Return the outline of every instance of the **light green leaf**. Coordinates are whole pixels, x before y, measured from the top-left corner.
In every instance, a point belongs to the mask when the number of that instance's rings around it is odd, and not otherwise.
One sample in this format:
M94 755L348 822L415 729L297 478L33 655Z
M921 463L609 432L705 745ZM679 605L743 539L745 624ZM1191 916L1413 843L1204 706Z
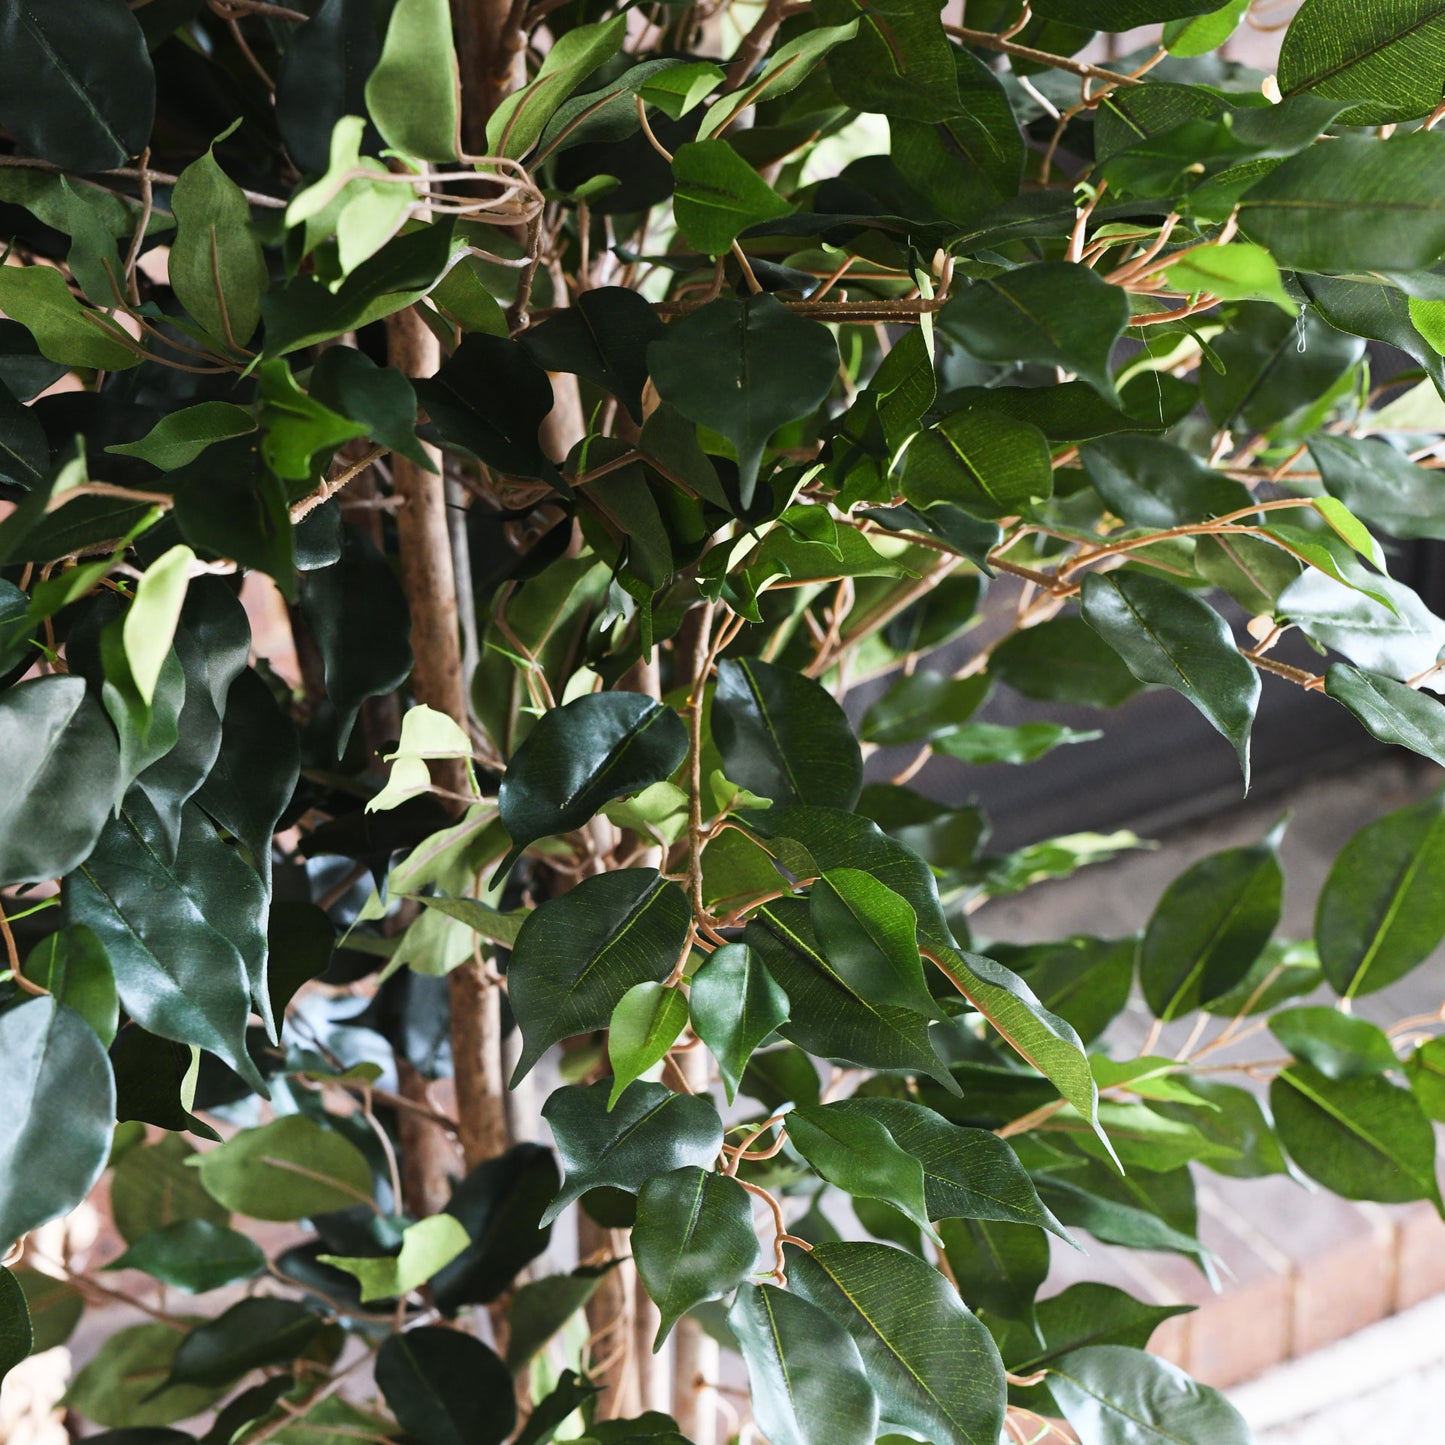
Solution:
M166 415L139 441L108 446L106 452L117 455L137 457L165 471L175 470L186 465L200 455L212 443L255 430L257 420L248 409L226 402L210 401L179 409Z
M368 111L388 145L421 160L446 161L456 160L460 117L460 81L452 34L451 13L447 0L398 0L391 13L380 57L366 84L365 93Z
M696 248L715 256L726 252L742 231L755 224L791 213L792 208L730 145L718 139L680 145L672 160L675 216L681 231Z
M59 269L43 265L22 266L0 265L0 311L30 331L42 356L65 367L79 367L118 372L137 365L144 359L144 351L103 314L84 306L71 294Z
M344 1271L358 1279L362 1303L399 1298L424 1284L466 1249L471 1241L466 1228L449 1213L439 1213L409 1226L403 1231L401 1251L396 1255L350 1258L327 1254L317 1255L318 1262Z
M286 1115L260 1127L242 1130L220 1146L196 1157L195 1167L207 1192L228 1208L257 1219L286 1221L372 1203L372 1174L361 1152L337 1132L325 1129L304 1115Z
M1244 241L1187 250L1162 273L1173 287L1187 294L1210 293L1224 300L1260 300L1272 302L1293 316L1299 308L1284 290L1278 266L1271 255L1262 247Z
M162 667L170 651L189 583L189 569L196 559L193 551L185 545L176 545L149 565L138 583L133 601L125 616L122 636L132 679L147 707L152 703Z
M609 1107L614 1106L627 1086L663 1059L688 1022L688 1001L680 989L649 981L632 986L616 1005L609 1025L608 1054L613 1073Z

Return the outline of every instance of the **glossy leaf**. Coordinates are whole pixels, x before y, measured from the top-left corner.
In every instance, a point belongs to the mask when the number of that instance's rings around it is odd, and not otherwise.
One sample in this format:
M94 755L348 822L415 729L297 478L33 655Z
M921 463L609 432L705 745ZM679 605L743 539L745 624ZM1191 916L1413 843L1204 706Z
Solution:
M1298 1059L1332 1080L1348 1079L1368 1074L1380 1074L1399 1067L1400 1062L1383 1030L1367 1020L1346 1015L1326 1006L1304 1006L1277 1011L1269 1019L1270 1032Z
M0 1383L8 1372L31 1354L34 1338L26 1296L14 1274L8 1269L0 1268Z
M844 1327L856 1342L869 1380L879 1397L881 1421L935 1438L991 1445L1002 1429L1005 1400L1004 1370L990 1335L936 1270L907 1254L880 1244L846 1242L824 1244L790 1259L790 1286Z
M955 679L926 668L921 668L898 680L865 714L860 732L864 740L888 746L929 739L966 721L983 702L989 690L988 677L981 675Z
M711 710L712 730L728 779L756 794L777 802L848 808L855 802L862 785L862 759L843 709L819 683L781 666L749 658L722 662Z
M1050 1365L1048 1383L1067 1420L1075 1428L1083 1445L1146 1445L1192 1439L1208 1439L1212 1445L1251 1445L1253 1436L1243 1417L1219 1391L1190 1379L1179 1367L1141 1350L1119 1345L1098 1345L1071 1352Z
M748 1372L756 1421L773 1445L872 1445L878 1429L878 1401L864 1371L863 1360L851 1335L827 1313L795 1293L767 1284L742 1288L728 1315L728 1324L740 1346Z
M508 968L508 997L524 1041L514 1080L528 1073L549 1046L572 1035L606 1027L622 998L637 984L661 982L676 965L687 938L692 916L683 891L651 869L626 869L589 878L567 894L547 901L522 924Z
M371 1171L360 1151L337 1132L325 1129L303 1115L286 1115L260 1127L242 1130L222 1145L200 1156L197 1166L205 1191L228 1208L257 1219L290 1220L371 1202Z
M907 1009L931 1018L939 1010L925 983L917 939L917 916L906 900L868 873L858 869L833 869L817 879L810 892L810 918L819 945L833 971L859 996L872 1002Z
M1027 510L1034 500L1045 500L1052 492L1053 476L1047 439L1039 428L983 406L955 413L915 438L905 455L903 493L916 508L943 502L958 506L974 515L989 518L1011 516Z
M181 1342L171 1363L169 1385L225 1386L260 1367L287 1363L303 1353L322 1329L323 1319L298 1302L280 1298L254 1297L235 1304L214 1319L190 1331Z
M722 1145L722 1125L710 1100L703 1096L675 1094L663 1085L638 1082L628 1087L615 1107L608 1110L609 1083L602 1081L586 1088L567 1086L555 1091L542 1110L551 1127L565 1172L562 1187L542 1218L547 1224L569 1204L589 1190L605 1186L636 1194L650 1178L684 1167L712 1168Z
M1381 594L1385 602L1351 589L1316 571L1307 571L1280 595L1276 614L1295 623L1310 639L1341 654L1364 673L1383 673L1402 682L1431 668L1441 647L1445 645L1445 622L1433 614L1411 590L1387 578L1371 578L1371 589ZM1347 690L1371 713L1383 713L1378 694L1371 700L1371 689L1351 687Z
M516 1410L511 1375L496 1354L472 1335L436 1326L426 1326L386 1337L376 1359L376 1383L397 1420L408 1433L438 1445L501 1445L515 1428Z
M1273 838L1256 847L1231 849L1199 860L1170 884L1156 906L1140 946L1139 977L1150 1008L1159 1019L1168 1022L1224 994L1241 981L1270 938L1280 918L1283 878Z
M107 1269L134 1269L188 1293L202 1293L255 1276L265 1267L265 1256L251 1238L202 1218L187 1218L142 1234L119 1258L107 1265Z
M1435 1141L1432 1126L1411 1092L1373 1074L1336 1081L1306 1063L1292 1063L1270 1085L1270 1102L1282 1144L1302 1171L1343 1198L1399 1202L1426 1198L1439 1206L1440 1194L1435 1172Z
M1206 604L1162 579L1142 574L1116 572L1103 575L1091 572L1083 582L1082 607L1083 618L1119 655L1140 682L1169 686L1183 695L1231 742L1240 761L1246 788L1249 783L1249 737L1260 692L1260 682L1254 668L1242 657L1223 619Z
M653 1348L656 1353L678 1319L697 1304L723 1296L742 1282L753 1269L759 1250L753 1226L750 1196L735 1179L706 1168L688 1166L651 1178L638 1193L637 1219L631 1238L638 1275L662 1315Z
M545 713L510 761L497 796L501 819L514 845L503 871L525 847L540 838L582 827L607 802L669 778L687 752L687 731L674 710L638 693L608 692L586 695Z
M692 977L688 1001L693 1029L716 1058L729 1104L734 1101L740 1080L755 1049L789 1019L789 999L779 984L771 977L756 954L744 944L727 944L716 949Z
M1010 636L990 654L989 673L1008 686L1030 698L1095 707L1116 707L1138 691L1140 684L1113 649L1078 616L1060 616Z
M114 1115L114 1086L104 1048L82 1016L49 998L36 998L0 1014L0 1074L10 1106L0 1118L0 1237L11 1243L35 1227L70 1210L86 1196L106 1163Z
M609 1028L608 1055L613 1071L613 1083L609 1103L614 1104L628 1085L661 1062L688 1022L688 1002L680 989L653 982L643 982L628 990L614 1009Z
M752 500L765 446L778 427L814 411L830 392L839 367L836 342L824 326L794 315L772 296L762 295L743 300L720 298L668 326L668 334L648 347L648 364L658 396L690 420L720 433L733 444L738 458L740 495L744 507Z

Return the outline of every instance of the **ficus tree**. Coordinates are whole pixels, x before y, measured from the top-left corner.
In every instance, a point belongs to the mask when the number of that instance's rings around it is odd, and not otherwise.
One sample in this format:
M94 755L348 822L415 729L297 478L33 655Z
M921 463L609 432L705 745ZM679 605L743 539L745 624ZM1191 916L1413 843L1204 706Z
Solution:
M1164 891L1142 935L990 948L969 930L977 904L1080 867L1099 845L1075 836L990 855L980 811L916 777L932 757L1021 766L1090 734L988 713L990 690L1107 711L1148 686L1181 693L1248 769L1260 688L1303 688L1377 738L1445 764L1445 714L1432 694L1445 626L1389 569L1397 540L1444 538L1445 236L1445 21L1435 0L1304 0L1269 78L1218 58L1249 0L728 0L630 5L606 0L0 0L0 759L0 1248L0 1370L65 1339L87 1305L116 1323L70 1383L68 1408L125 1445L697 1441L726 1429L776 1445L1248 1439L1233 1407L1144 1348L1168 1311L1098 1283L1039 1297L1053 1252L1100 1241L1212 1263L1197 1234L1194 1173L1301 1174L1347 1199L1440 1201L1433 1150L1445 1046L1428 1025L1385 1031L1348 1007L1421 965L1445 932L1445 814L1434 800L1373 822L1338 856L1309 939L1280 939L1279 832L1195 863ZM108 1275L35 1239L102 1182L125 1251ZM1108 1029L1136 989L1158 1025L1137 1058ZM1082 58L1096 32L1146 28L1143 48L1105 66ZM1271 1064L1229 1046L1267 1033Z

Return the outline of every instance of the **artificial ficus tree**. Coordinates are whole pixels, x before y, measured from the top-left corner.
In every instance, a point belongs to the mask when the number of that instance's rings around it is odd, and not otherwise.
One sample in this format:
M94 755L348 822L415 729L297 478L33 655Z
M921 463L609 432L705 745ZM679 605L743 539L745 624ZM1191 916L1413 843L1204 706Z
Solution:
M1250 6L1209 0L807 0L754 5L216 0L0 0L0 488L0 922L8 963L0 1005L0 1370L63 1339L113 1285L33 1240L105 1178L134 1310L73 1378L68 1407L131 1444L716 1440L720 1371L749 1381L741 1432L780 1445L1166 1438L1229 1445L1248 1433L1227 1401L1144 1350L1163 1311L1099 1283L1040 1297L1052 1250L1092 1238L1212 1264L1197 1236L1194 1173L1304 1174L1347 1198L1439 1201L1431 1120L1445 1118L1440 1038L1372 1025L1342 1006L1418 968L1445 933L1438 800L1375 821L1339 854L1310 940L1280 940L1279 833L1195 863L1164 892L1142 936L975 947L973 908L1098 857L1101 841L1074 836L989 855L981 813L909 784L931 757L1022 765L1094 733L986 719L991 689L1107 711L1149 686L1181 693L1248 769L1260 688L1302 686L1379 738L1445 764L1445 715L1432 692L1445 626L1391 571L1384 539L1445 537L1435 453L1445 428L1445 137L1438 135L1445 36L1435 3L1305 0L1268 78L1216 56ZM1185 1021L1183 1046L1122 1056L1106 1032L1136 986L1160 1029ZM1147 26L1148 44L1108 67L1079 58L1096 32ZM1289 1062L1220 1068L1226 1047L1267 1029ZM546 1078L539 1121L516 1103Z

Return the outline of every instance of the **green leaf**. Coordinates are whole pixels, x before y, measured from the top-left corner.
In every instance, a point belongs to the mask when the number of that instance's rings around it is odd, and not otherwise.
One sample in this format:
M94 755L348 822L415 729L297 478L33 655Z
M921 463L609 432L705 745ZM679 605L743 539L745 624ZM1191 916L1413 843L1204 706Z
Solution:
M1337 663L1330 666L1326 674L1326 692L1355 715L1372 735L1383 742L1403 746L1445 767L1445 708L1430 696L1382 674L1365 671Z
M1032 1316L1036 1293L1048 1275L1051 1251L1046 1237L1036 1228L1015 1223L970 1218L945 1220L940 1225L947 1263L965 1303L1005 1319L1027 1320Z
M529 356L546 371L570 371L617 396L637 422L643 422L643 391L648 379L647 347L665 333L665 327L650 304L636 292L622 287L602 287L582 292L572 304L524 332L518 340Z
M124 1430L167 1425L208 1410L225 1392L225 1386L168 1385L170 1364L186 1335L168 1324L156 1322L123 1328L110 1335L72 1381L61 1403L98 1425Z
M34 265L24 267L7 265L0 269L0 310L31 333L42 356L67 368L81 367L112 371L124 370L138 365L144 357L140 347L101 313L83 306L70 292L60 271L50 266Z
M1208 12L1216 7L1218 0L1035 0L1032 8L1035 15L1045 18L1066 21L1072 26L1115 32L1157 23L1172 21Z
M104 1267L108 1270L132 1269L141 1271L166 1284L189 1293L202 1293L255 1276L265 1268L265 1256L258 1246L245 1235L202 1218L185 1218L140 1236L119 1258Z
M1315 937L1325 977L1337 994L1349 999L1378 990L1407 975L1433 952L1445 933L1445 903L1435 882L1445 864L1445 820L1438 797L1421 805L1391 813L1357 833L1340 852L1319 895L1315 924Z
M1102 734L1097 731L1080 732L1058 724L1038 722L1010 726L973 722L947 732L933 742L934 751L955 757L973 765L1004 764L1020 765L1040 758L1059 746L1097 740Z
M748 1371L754 1413L758 1425L772 1445L872 1445L878 1430L878 1400L864 1373L863 1360L851 1335L827 1313L796 1294L768 1284L741 1289L728 1315L728 1324L741 1349Z
M1354 0L1306 0L1287 29L1279 56L1278 83L1285 96L1306 92L1354 103L1341 120L1349 125L1380 124L1414 119L1433 109L1441 100L1431 74L1445 64L1445 16L1433 0L1384 0L1366 5Z
M504 874L524 849L538 839L580 828L607 802L665 780L679 767L687 753L687 731L674 710L639 693L606 692L586 695L544 713L509 762L497 796L501 820L514 845L500 871Z
M256 428L256 419L248 409L226 402L210 401L179 409L166 415L142 438L135 442L108 446L105 450L112 454L139 458L165 471L176 470L194 460L212 443L250 432Z
M38 1225L69 1211L84 1198L106 1164L114 1116L114 1086L104 1049L84 1018L51 998L36 998L0 1014L0 1080L9 1105L0 1121L0 1239L9 1244Z
M544 902L522 925L508 968L508 996L524 1042L513 1083L530 1071L548 1047L562 1039L607 1026L623 997L638 983L658 983L672 971L685 947L692 918L684 891L649 868L616 871L585 879L572 891Z
M471 1242L467 1229L449 1213L440 1213L419 1221L403 1230L400 1254L349 1258L330 1254L319 1254L316 1261L353 1275L359 1283L361 1303L400 1298L424 1284L461 1254Z
M728 778L756 795L781 802L850 809L862 788L862 759L844 711L821 684L787 668L753 658L727 659L720 664L711 711L712 731Z
M1201 56L1215 50L1230 37L1242 22L1251 0L1229 0L1220 8L1196 17L1174 20L1166 23L1162 40L1172 55L1185 57Z
M627 17L620 15L603 22L577 26L564 32L553 44L537 73L527 85L507 96L493 113L486 126L489 153L518 159L534 147L558 107L587 77L615 55L623 43Z
M1203 521L1247 509L1253 500L1248 489L1200 461L1181 448L1153 437L1121 436L1095 442L1082 449L1081 456L1090 481L1109 510L1131 527L1160 530L1186 523Z
M68 1341L84 1311L84 1300L74 1286L64 1280L22 1266L11 1273L22 1288L28 1308L29 1321L33 1334L31 1353L40 1354Z
M1274 837L1260 845L1223 851L1200 860L1175 879L1163 893L1147 926L1139 956L1140 982L1150 1009L1161 1021L1169 1022L1232 990L1246 975L1279 923L1284 882Z
M890 1203L936 1241L925 1199L922 1165L896 1144L884 1125L863 1113L846 1110L836 1105L802 1105L788 1113L787 1125L790 1142L825 1180L851 1195L877 1199Z
M1007 1142L987 1130L958 1126L919 1104L891 1098L858 1095L827 1107L831 1113L863 1115L882 1124L898 1147L918 1161L922 1166L928 1219L977 1218L1038 1227L1068 1238L1067 1234L1040 1201L1034 1186Z
M119 1020L119 1007L113 971L104 949L92 931L84 926L63 927L45 938L27 955L22 971L24 976L48 991L56 1000L82 1017L107 1048L114 1040Z
M940 1012L925 983L917 939L917 916L906 900L865 871L845 868L827 871L814 884L810 892L810 917L819 945L833 971L860 998L934 1017Z
M1445 495L1435 474L1410 462L1393 447L1381 440L1317 435L1311 438L1309 448L1327 490L1353 512L1396 538L1445 538Z
M742 944L727 944L715 949L692 978L688 1000L693 1029L716 1058L729 1104L735 1100L738 1084L754 1050L789 1018L789 1001L783 989L773 980L751 949Z
M639 1277L661 1314L653 1352L657 1351L678 1319L697 1304L724 1296L742 1282L755 1267L759 1245L753 1228L750 1196L735 1179L703 1167L687 1166L650 1178L640 1191L631 1241Z
M1335 1081L1307 1063L1294 1063L1280 1073L1270 1085L1270 1103L1282 1145L1302 1171L1340 1197L1393 1203L1424 1199L1441 1206L1435 1171L1434 1128L1411 1093L1375 1074Z
M941 502L954 504L975 515L992 518L1017 515L1033 501L1047 499L1052 493L1053 475L1048 442L1039 428L983 406L955 413L915 438L904 456L903 493L916 508Z
M162 668L170 652L189 582L189 570L196 557L188 546L174 546L149 565L142 575L123 625L124 649L132 680L147 707L152 703Z
M789 214L793 208L724 140L707 140L680 145L673 158L674 208L677 224L691 245L713 256L725 254L742 231L755 224Z
M172 1361L168 1385L225 1387L257 1368L288 1363L302 1354L323 1328L322 1318L297 1301L282 1298L254 1297L235 1304L214 1319L190 1331L181 1342Z
M791 1288L843 1325L858 1346L868 1378L878 1396L882 1423L914 1431L927 1438L992 1445L1002 1431L1006 1392L1003 1367L990 1335L938 1272L924 1262L891 1247L871 1242L824 1243L789 1260Z
M1331 1080L1346 1080L1364 1075L1384 1073L1399 1067L1400 1062L1387 1036L1377 1025L1323 1005L1291 1008L1274 1013L1269 1020L1270 1031L1291 1054Z
M886 746L927 740L966 721L983 702L989 691L989 679L983 674L954 679L925 667L900 678L864 715L861 731L864 740Z
M1074 372L1109 402L1119 401L1109 366L1110 351L1130 319L1128 297L1084 267L1060 261L1030 264L986 281L976 282L954 296L939 314L939 328L979 360L1007 363L1026 361L1061 367Z
M392 12L379 58L364 87L368 111L388 145L409 156L428 161L451 161L457 159L460 85L457 60L453 46L451 16L446 0L399 0Z
M829 78L839 99L852 108L927 122L943 121L962 110L951 48L938 13L942 6L934 0L878 0L866 5L859 0L826 0L817 6L817 18L827 27L857 24L857 37L831 52L828 61Z
M155 810L133 789L119 815L108 822L89 858L64 881L63 897L67 922L89 925L109 955L122 1003L131 1017L153 1034L210 1049L264 1095L265 1087L245 1048L245 1031L253 994L263 989L266 952L261 880L239 854L220 839L194 804L181 809L179 845L172 861Z
M1445 137L1432 132L1418 132L1384 141L1350 137L1311 147L1286 161L1252 185L1240 200L1240 223L1245 234L1266 247L1282 267L1304 271L1349 272L1426 270L1445 252L1445 201L1440 188L1445 178Z
M325 1129L303 1115L288 1115L256 1128L244 1129L218 1147L200 1156L197 1165L203 1186L211 1196L230 1209L257 1219L286 1221L372 1203L371 1170L357 1148L334 1130Z
M1050 1365L1048 1385L1065 1416L1086 1445L1176 1445L1195 1440L1208 1440L1211 1445L1252 1445L1253 1437L1245 1420L1221 1392L1195 1382L1174 1364L1140 1350L1118 1345L1098 1345L1070 1352Z
M172 192L172 207L178 224L169 259L169 281L186 310L212 337L232 350L245 346L261 319L260 301L268 283L268 271L260 242L252 230L249 206L241 189L225 175L215 158L214 147L183 171Z
M1027 697L1079 706L1116 707L1137 692L1140 684L1113 649L1080 617L1066 614L1009 636L989 654L989 675Z
M991 947L999 962L1020 976L1045 1007L1074 1026L1084 1043L1091 1043L1124 1008L1132 986L1137 943L1133 937L1119 940L1077 936L1055 942L1018 947L994 943Z
M675 1094L663 1085L639 1082L628 1087L615 1107L608 1109L609 1084L605 1079L589 1087L563 1086L551 1095L541 1111L551 1127L565 1172L562 1187L544 1214L542 1223L550 1223L566 1206L590 1190L605 1186L636 1194L651 1178L688 1166L709 1170L716 1161L722 1145L722 1125L712 1101L704 1096Z
M338 414L302 390L284 359L276 358L261 362L257 372L261 402L261 453L269 469L285 481L305 482L325 467L338 445L365 433L368 427Z
M778 1031L814 1055L842 1059L867 1068L905 1070L924 1073L951 1088L951 1082L930 1041L927 1017L915 1011L872 1000L842 978L824 954L814 934L807 902L789 899L767 904L750 919L743 937L789 997L792 1017Z
M145 37L133 13L119 0L77 0L60 8L32 6L21 0L4 0L0 12L0 120L23 151L46 160L65 171L86 172L112 169L143 150L149 142L155 107L155 79Z
M1430 1039L1419 1045L1403 1064L1412 1092L1427 1115L1437 1122L1445 1118L1445 1039ZM36 1308L32 1300L32 1315Z
M570 1368L564 1370L551 1391L533 1408L520 1432L514 1438L514 1445L545 1445L576 1410L593 1398L599 1391L599 1387L588 1382Z
M427 1326L386 1337L376 1358L376 1382L393 1414L406 1432L435 1445L499 1445L509 1437L517 1421L512 1377L496 1354L472 1335L438 1326Z
M275 101L277 123L289 154L303 173L314 176L325 171L333 128L345 117L365 114L365 83L379 55L379 38L374 16L359 12L345 0L325 0L313 10L311 18L291 31L277 71Z
M8 1372L31 1354L34 1337L26 1296L16 1276L8 1269L0 1267L0 1383Z
M1117 652L1140 682L1170 686L1187 698L1234 747L1249 787L1249 737L1260 692L1258 674L1239 652L1224 620L1206 604L1170 583L1144 573L1114 572L1106 574L1090 573L1084 580L1080 603L1084 619Z
M1342 654L1358 668L1404 680L1431 671L1441 648L1445 646L1445 622L1433 614L1411 589L1386 577L1370 577L1370 585L1377 598L1346 586L1316 571L1308 570L1278 598L1277 617L1295 623L1311 640ZM1384 695L1372 684L1374 708L1380 709ZM1351 688L1363 702L1368 690Z
M1243 241L1206 246L1189 251L1167 267L1163 274L1170 286L1187 295L1209 293L1223 300L1261 300L1276 304L1292 318L1299 308L1284 290L1278 265L1264 248Z
M117 1227L126 1242L133 1245L152 1232L187 1219L202 1219L221 1228L229 1224L229 1211L207 1193L191 1162L201 1156L178 1134L164 1136L158 1143L128 1150L113 1169L111 1180L111 1206Z
M667 335L648 346L648 365L658 396L690 420L718 432L734 445L738 457L740 499L744 508L751 504L763 453L770 437L780 426L813 413L827 397L837 377L839 362L837 344L825 325L794 315L778 299L766 294L743 299L720 297L668 326Z
M609 1025L608 1054L613 1073L609 1107L615 1105L625 1088L663 1059L688 1022L688 1001L680 989L655 982L645 982L632 986L616 1005Z

